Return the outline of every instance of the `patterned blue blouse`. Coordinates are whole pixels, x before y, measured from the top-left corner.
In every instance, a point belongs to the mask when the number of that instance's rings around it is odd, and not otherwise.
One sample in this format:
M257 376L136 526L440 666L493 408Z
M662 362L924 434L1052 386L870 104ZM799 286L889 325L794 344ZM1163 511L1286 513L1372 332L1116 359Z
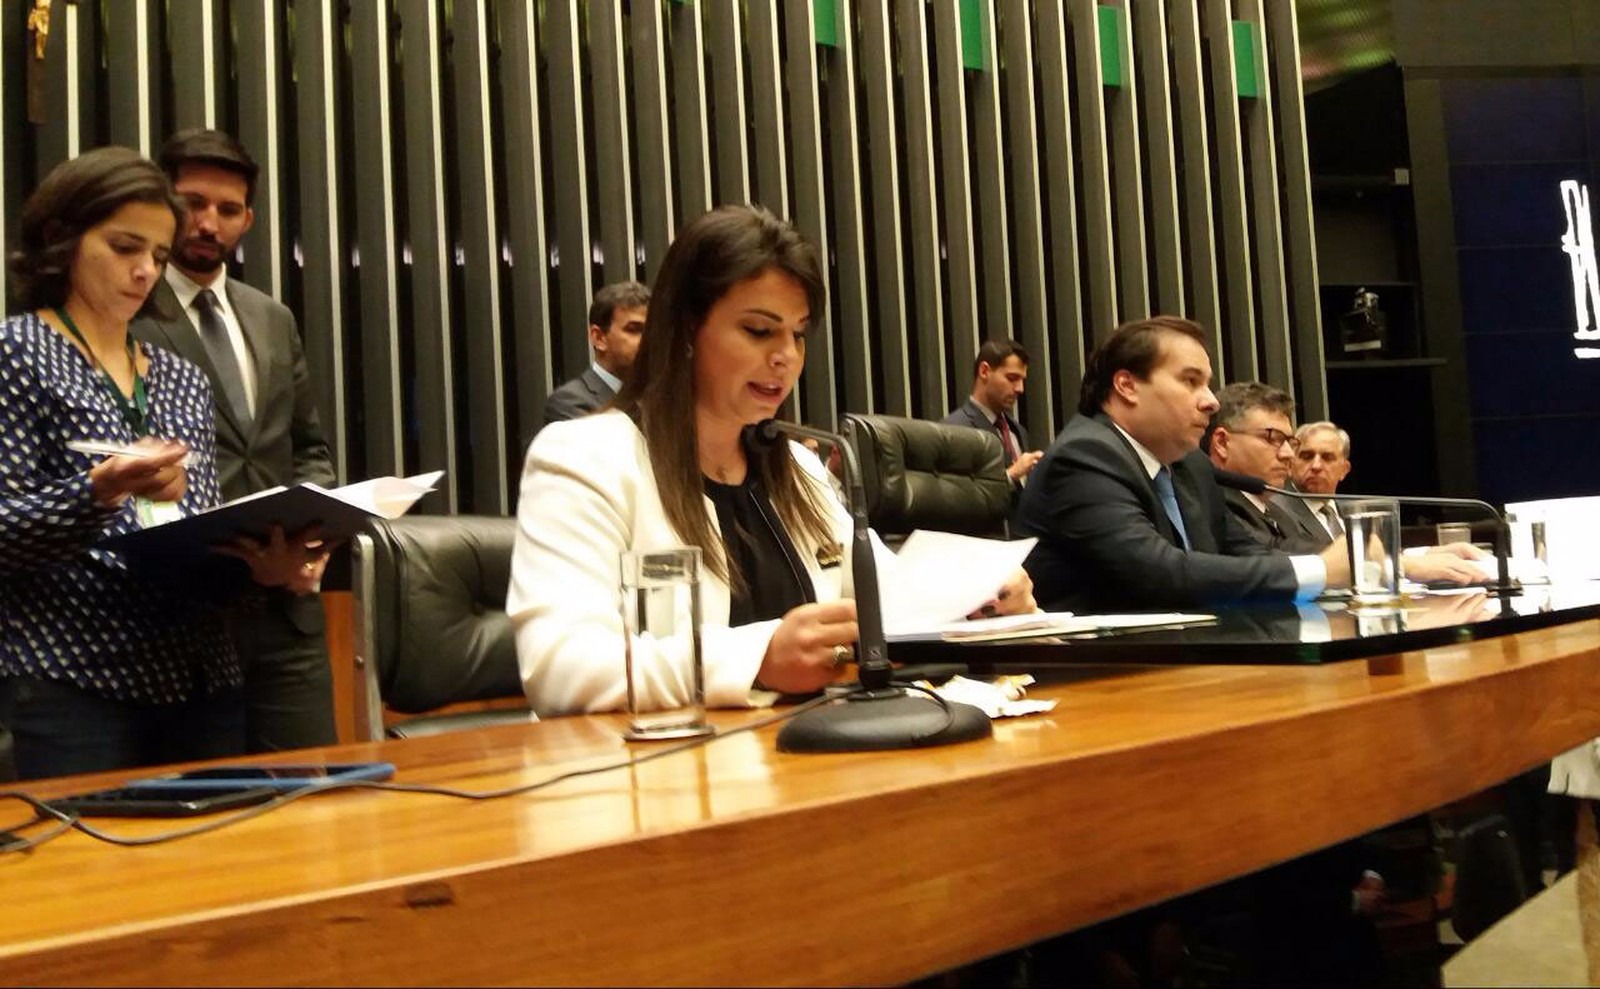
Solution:
M131 442L136 439L98 372L66 338L31 313L0 322L0 677L22 675L64 682L97 695L134 703L165 704L205 696L243 683L240 668L211 595L197 594L191 575L173 574L170 581L132 574L121 555L94 547L101 539L139 527L131 497L119 510L97 506L87 475L93 458L66 449L68 440L89 439ZM213 407L209 385L202 371L168 351L142 344L147 359L148 425L151 435L185 441L192 450L182 513L193 514L220 502L214 459Z

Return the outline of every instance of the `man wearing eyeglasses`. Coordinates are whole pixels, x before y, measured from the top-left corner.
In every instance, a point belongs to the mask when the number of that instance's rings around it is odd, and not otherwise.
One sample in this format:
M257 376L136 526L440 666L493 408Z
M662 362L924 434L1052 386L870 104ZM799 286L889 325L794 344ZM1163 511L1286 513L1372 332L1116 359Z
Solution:
M1205 445L1212 463L1219 468L1257 478L1274 487L1284 487L1292 472L1299 444L1292 427L1293 399L1281 389L1254 381L1230 383L1216 394L1219 404ZM1227 508L1258 541L1271 548L1294 554L1317 554L1334 540L1311 516L1292 513L1284 503L1295 499L1273 499L1269 492L1260 495L1228 489L1223 492Z

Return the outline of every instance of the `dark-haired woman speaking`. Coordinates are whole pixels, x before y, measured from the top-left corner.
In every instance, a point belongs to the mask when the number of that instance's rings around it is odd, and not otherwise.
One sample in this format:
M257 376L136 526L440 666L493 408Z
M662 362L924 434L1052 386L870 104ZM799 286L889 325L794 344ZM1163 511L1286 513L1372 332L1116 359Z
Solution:
M707 572L701 589L706 702L713 706L746 706L819 689L834 677L842 648L857 640L855 603L848 596L850 518L831 491L825 469L812 453L792 442L765 449L752 442L749 426L777 415L801 373L812 319L825 311L825 293L816 251L793 227L757 207L723 207L683 227L664 259L654 287L643 340L630 379L608 411L543 429L528 450L518 510L519 523L507 608L515 625L522 678L531 705L540 715L619 709L625 701L619 585L620 553L689 544L702 548ZM637 642L634 662L645 670L643 706L677 706L692 694L692 674L678 662ZM1033 610L1031 585L1021 572L999 600L999 611Z

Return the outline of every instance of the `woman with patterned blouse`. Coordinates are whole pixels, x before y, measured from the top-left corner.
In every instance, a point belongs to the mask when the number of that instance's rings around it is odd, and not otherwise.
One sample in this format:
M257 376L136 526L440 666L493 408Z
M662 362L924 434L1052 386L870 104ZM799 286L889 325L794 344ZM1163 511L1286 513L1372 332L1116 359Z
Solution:
M133 342L127 330L161 275L184 209L158 167L127 148L93 150L52 170L24 206L19 220L21 249L9 258L15 297L26 312L0 323L0 721L14 733L17 775L32 778L244 753L245 742L240 669L221 624L216 575L135 573L120 554L96 547L101 540L168 517L193 514L218 504L211 392L202 371L167 351ZM250 564L257 582L291 584L298 566L277 552ZM96 458L70 449L69 443L86 439L140 446L148 456Z

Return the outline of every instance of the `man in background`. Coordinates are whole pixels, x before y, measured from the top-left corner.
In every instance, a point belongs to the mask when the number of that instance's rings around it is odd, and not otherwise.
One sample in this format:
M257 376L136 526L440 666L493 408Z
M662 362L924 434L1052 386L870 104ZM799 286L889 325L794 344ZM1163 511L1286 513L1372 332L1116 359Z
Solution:
M970 399L942 420L947 424L965 425L996 433L1000 439L1007 474L1014 488L1021 486L1042 456L1041 452L1029 449L1028 433L1016 418L1016 402L1024 394L1029 360L1028 352L1016 340L988 340L980 348L974 361L975 377Z
M632 367L645 324L650 295L648 288L640 283L631 281L607 285L597 292L588 312L588 335L593 354L592 365L579 376L564 383L547 397L544 409L544 424L575 418L590 413L612 399L620 389Z
M1291 473L1295 489L1310 495L1332 495L1351 469L1349 434L1332 422L1325 420L1302 425L1296 432L1297 447ZM1299 519L1306 531L1324 533L1330 541L1343 534L1344 528L1334 501L1330 499L1308 500L1282 499L1284 510Z
M1283 390L1257 381L1231 383L1218 393L1219 406L1205 447L1214 466L1251 477L1274 487L1284 487L1290 477L1298 444L1292 425L1294 400ZM1223 493L1228 510L1264 545L1288 553L1318 553L1333 541L1326 531L1305 512L1293 513L1290 508L1298 505L1297 499L1227 489Z
M337 482L320 423L296 318L283 304L230 276L225 265L254 221L252 202L259 168L246 150L229 135L215 130L193 129L174 134L162 148L158 160L187 206L186 228L153 295L159 311L176 317L144 318L132 324L134 336L174 351L204 369L213 389L216 408L217 469L223 497L229 501L271 488L309 482L330 487ZM325 547L291 532L307 558L298 593L286 588L254 588L231 606L228 624L244 670L250 750L259 752L332 744L337 742L322 603L315 591L328 558Z

